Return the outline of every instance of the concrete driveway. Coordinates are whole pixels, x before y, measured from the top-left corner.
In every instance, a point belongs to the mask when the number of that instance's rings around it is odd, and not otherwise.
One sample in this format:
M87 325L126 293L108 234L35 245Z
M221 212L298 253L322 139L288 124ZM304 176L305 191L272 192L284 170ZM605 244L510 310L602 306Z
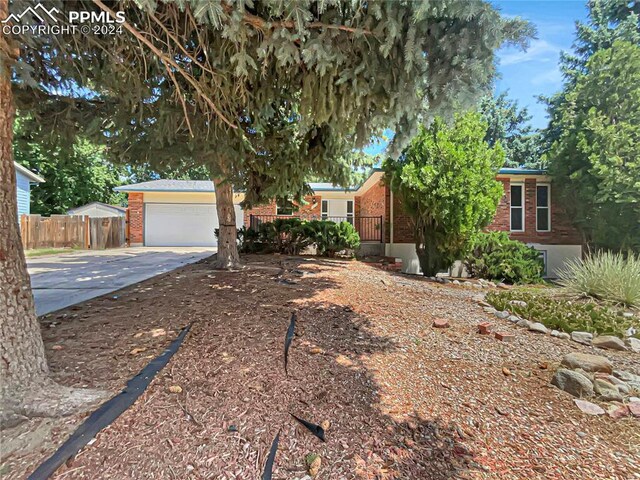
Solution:
M135 247L95 251L83 251L60 255L27 259L27 263L36 305L37 314L42 315L119 289L205 258L215 253L216 248L188 247Z

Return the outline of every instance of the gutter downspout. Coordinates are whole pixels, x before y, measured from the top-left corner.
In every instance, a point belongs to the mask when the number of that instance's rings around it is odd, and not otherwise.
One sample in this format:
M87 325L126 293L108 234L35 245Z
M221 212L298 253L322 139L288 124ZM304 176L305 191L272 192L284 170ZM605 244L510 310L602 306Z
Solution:
M390 242L391 246L394 242L394 197L393 192L390 188Z

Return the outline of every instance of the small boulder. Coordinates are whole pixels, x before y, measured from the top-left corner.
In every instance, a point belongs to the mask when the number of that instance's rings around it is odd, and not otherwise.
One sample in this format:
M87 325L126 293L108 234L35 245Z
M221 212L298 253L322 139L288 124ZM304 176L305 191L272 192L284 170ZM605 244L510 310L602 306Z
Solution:
M602 415L606 412L599 406L590 402L578 399L574 399L574 402L579 409L584 413L590 415Z
M627 383L630 382L640 382L640 376L638 376L630 372L626 371L618 370L614 370L613 372L613 376Z
M508 302L510 306L511 305L516 306L524 308L527 307L527 303L525 301L517 300L512 300Z
M440 318L434 320L433 325L434 328L449 328L450 326L448 320Z
M518 326L526 328L529 328L531 324L532 323L525 319L521 319L515 324Z
M510 322L518 324L517 323L521 320L518 316L514 315L509 315L507 318Z
M492 314L496 313L498 311L494 308L489 306L485 306L483 309L485 313Z
M613 419L618 419L623 418L629 415L629 408L625 405L611 405L607 410L607 414Z
M609 375L604 379L613 385L615 385L621 393L626 395L630 393L630 387L623 381L619 379L612 375Z
M498 312L494 313L495 316L501 319L505 319L509 317L510 315L508 311L496 311Z
M633 337L628 337L626 340L626 344L628 348L632 351L636 353L640 353L640 339Z
M592 341L592 345L599 348L626 351L627 349L622 339L615 336L610 335L596 336Z
M571 333L571 339L576 342L579 343L586 345L591 345L593 337L592 333L587 332L583 332L575 331Z
M534 322L529 325L529 330L534 332L546 334L548 330L542 323L536 322Z
M577 372L568 369L560 368L554 375L551 381L551 384L576 397L591 397L594 393L593 385L587 377Z
M571 337L569 333L565 332L560 332L558 338L565 340L570 340Z
M640 402L631 402L627 404L627 406L631 414L635 417L640 417Z
M612 373L613 367L610 361L606 357L595 355L580 353L570 353L564 357L561 364L571 369L580 368L588 372L599 372Z
M601 400L606 401L622 401L623 398L619 391L617 387L606 381L600 378L596 378L593 385L594 386L594 390L598 395Z

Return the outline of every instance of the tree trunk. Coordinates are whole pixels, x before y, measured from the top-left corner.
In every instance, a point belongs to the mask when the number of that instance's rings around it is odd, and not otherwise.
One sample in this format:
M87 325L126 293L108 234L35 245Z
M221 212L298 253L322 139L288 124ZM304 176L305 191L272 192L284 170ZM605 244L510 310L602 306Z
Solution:
M219 223L219 230L217 259L215 263L216 268L225 269L230 269L237 268L241 265L238 252L237 243L237 235L236 218L233 201L233 189L230 182L220 177L214 177L213 182L215 187L216 199L216 206Z
M422 224L417 226L415 231L416 241L416 253L418 257L421 269L424 276L432 277L445 267L442 255L437 248L435 230L430 226Z
M9 40L5 35L0 40L0 380L0 426L10 426L29 416L48 416L47 411L54 415L71 413L86 400L90 402L104 396L96 392L87 391L81 394L51 382L48 377L49 372L39 324L37 317L18 225L16 178L12 150L14 109L10 78L12 58L6 55L11 50ZM8 0L0 0L0 20L6 18L8 11Z

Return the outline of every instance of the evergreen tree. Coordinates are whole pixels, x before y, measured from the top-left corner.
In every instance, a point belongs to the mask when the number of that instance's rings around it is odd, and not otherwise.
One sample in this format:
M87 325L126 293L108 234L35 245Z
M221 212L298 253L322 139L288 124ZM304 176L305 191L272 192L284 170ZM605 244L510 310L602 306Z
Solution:
M566 100L558 111L558 126L562 133L549 152L551 171L570 214L589 242L598 247L623 250L632 249L640 250L640 46L623 41L616 41L611 48L599 51L590 58L575 85L566 95Z
M101 136L115 156L124 161L168 168L188 162L208 167L215 186L220 229L218 259L221 268L238 264L232 185L244 188L248 205L286 194L304 195L308 175L317 175L339 184L348 184L355 151L388 128L395 129L394 147L397 152L412 135L420 122L455 105L472 105L495 75L495 51L505 42L525 43L533 29L522 20L502 18L490 4L481 1L449 0L433 4L405 1L228 2L223 0L109 2L95 1L41 2L46 7L56 6L61 12L59 26L64 27L68 10L106 12L113 20L124 17L121 35L87 35L71 29L69 34L33 37L27 32L17 40L22 48L18 53L12 40L0 36L2 115L0 119L0 138L11 144L12 98L8 79L13 78L17 105L47 126L66 133ZM43 378L45 362L32 300L25 300L3 323L1 343L10 347L11 371L1 362L0 372L12 378L5 387L17 397L35 394L34 378ZM2 149L4 208L13 211L0 240L11 245L11 255L1 257L2 267L17 265L17 274L0 278L2 303L18 287L31 297L15 220L15 198L3 174L13 175L11 146ZM0 0L0 19L8 15L8 0ZM17 336L13 334L27 315L31 323ZM24 349L34 342L41 347L33 351Z
M550 122L543 134L543 147L546 161L553 176L557 193L587 242L595 246L617 249L630 247L639 248L637 210L627 191L635 182L630 176L637 175L637 164L630 155L637 141L634 132L634 106L626 101L633 97L633 87L628 80L635 77L636 57L622 58L619 52L636 53L631 45L640 46L640 2L621 0L591 0L589 4L589 19L587 23L577 22L573 53L563 54L560 61L565 80L562 91L547 100ZM624 178L619 184L617 194L612 191L611 182L615 182L618 167ZM604 51L608 51L591 64L594 55ZM600 157L606 152L607 159Z
M481 99L479 109L484 121L488 124L485 140L492 147L499 142L505 152L505 166L512 167L542 168L540 145L540 133L532 128L530 124L531 118L526 107L519 108L517 101L508 99L507 92L503 92L496 96L486 95Z

